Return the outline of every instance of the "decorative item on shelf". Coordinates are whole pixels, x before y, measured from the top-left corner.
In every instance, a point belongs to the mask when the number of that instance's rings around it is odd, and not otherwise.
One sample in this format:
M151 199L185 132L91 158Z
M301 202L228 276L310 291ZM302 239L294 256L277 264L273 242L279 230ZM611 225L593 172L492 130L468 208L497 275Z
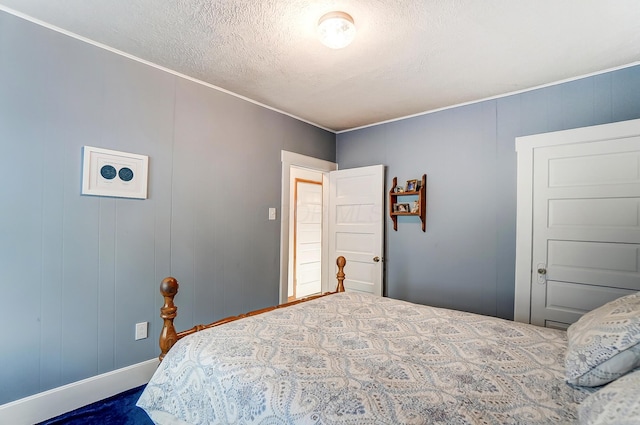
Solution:
M407 203L395 203L393 206L394 212L399 213L408 213L409 211L409 204Z
M426 232L426 174L423 174L422 179L412 179L406 181L406 186L403 188L397 184L397 177L393 177L393 185L389 193L389 213L394 225L394 230L397 230L398 216L412 216L419 217L421 222L423 232ZM399 202L399 198L407 196L417 198L411 203ZM412 200L410 197L408 200Z

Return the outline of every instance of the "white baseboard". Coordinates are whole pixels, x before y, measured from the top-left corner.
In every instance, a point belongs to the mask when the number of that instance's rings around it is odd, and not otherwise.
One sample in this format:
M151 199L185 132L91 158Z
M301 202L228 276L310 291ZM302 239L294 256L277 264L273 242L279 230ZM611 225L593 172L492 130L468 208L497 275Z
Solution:
M2 405L0 405L0 424L31 425L57 416L122 392L148 383L158 365L158 359L154 359L89 378L56 388Z

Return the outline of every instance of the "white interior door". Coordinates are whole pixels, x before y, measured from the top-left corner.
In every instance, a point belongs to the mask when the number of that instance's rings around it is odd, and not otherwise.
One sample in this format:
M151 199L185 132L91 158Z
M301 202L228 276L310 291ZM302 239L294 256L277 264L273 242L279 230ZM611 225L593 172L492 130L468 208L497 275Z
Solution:
M640 290L640 136L538 148L533 155L533 224L531 285L531 323L544 326L565 328L585 313L615 298Z
M347 259L345 286L346 290L366 292L382 295L383 291L384 214L384 165L371 166L330 172L329 213L329 244L328 251L330 275L335 276L336 270L335 259L339 256L343 256ZM335 290L332 286L326 290ZM334 283L335 279L328 281Z
M323 183L301 179L295 179L295 227L294 234L295 246L294 255L295 297L298 298L321 292L322 232L323 208Z

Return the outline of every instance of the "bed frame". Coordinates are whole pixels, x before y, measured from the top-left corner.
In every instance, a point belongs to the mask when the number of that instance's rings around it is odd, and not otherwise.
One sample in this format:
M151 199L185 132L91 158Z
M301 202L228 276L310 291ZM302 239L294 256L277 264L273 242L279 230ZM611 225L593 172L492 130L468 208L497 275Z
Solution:
M303 298L290 302L253 311L236 316L231 316L206 325L201 324L184 331L176 332L173 321L177 315L177 307L174 303L174 299L178 292L179 285L177 280L172 277L165 278L161 283L160 288L160 292L164 298L164 305L160 308L161 313L160 316L163 320L163 325L159 340L159 344L161 352L159 359L161 361L174 344L181 338L202 330L214 327L246 317L252 316L273 310L293 305L339 292L344 292L344 278L345 280L344 267L347 261L343 256L339 256L336 261L338 269L337 276L338 283L336 291L319 294Z

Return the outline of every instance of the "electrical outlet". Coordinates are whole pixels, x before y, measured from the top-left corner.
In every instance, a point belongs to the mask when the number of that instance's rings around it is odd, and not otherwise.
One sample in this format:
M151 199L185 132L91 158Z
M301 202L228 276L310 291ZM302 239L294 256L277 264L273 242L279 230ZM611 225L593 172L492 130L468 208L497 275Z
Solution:
M140 322L142 323L137 323L135 327L135 340L137 340L144 339L148 337L148 322Z

